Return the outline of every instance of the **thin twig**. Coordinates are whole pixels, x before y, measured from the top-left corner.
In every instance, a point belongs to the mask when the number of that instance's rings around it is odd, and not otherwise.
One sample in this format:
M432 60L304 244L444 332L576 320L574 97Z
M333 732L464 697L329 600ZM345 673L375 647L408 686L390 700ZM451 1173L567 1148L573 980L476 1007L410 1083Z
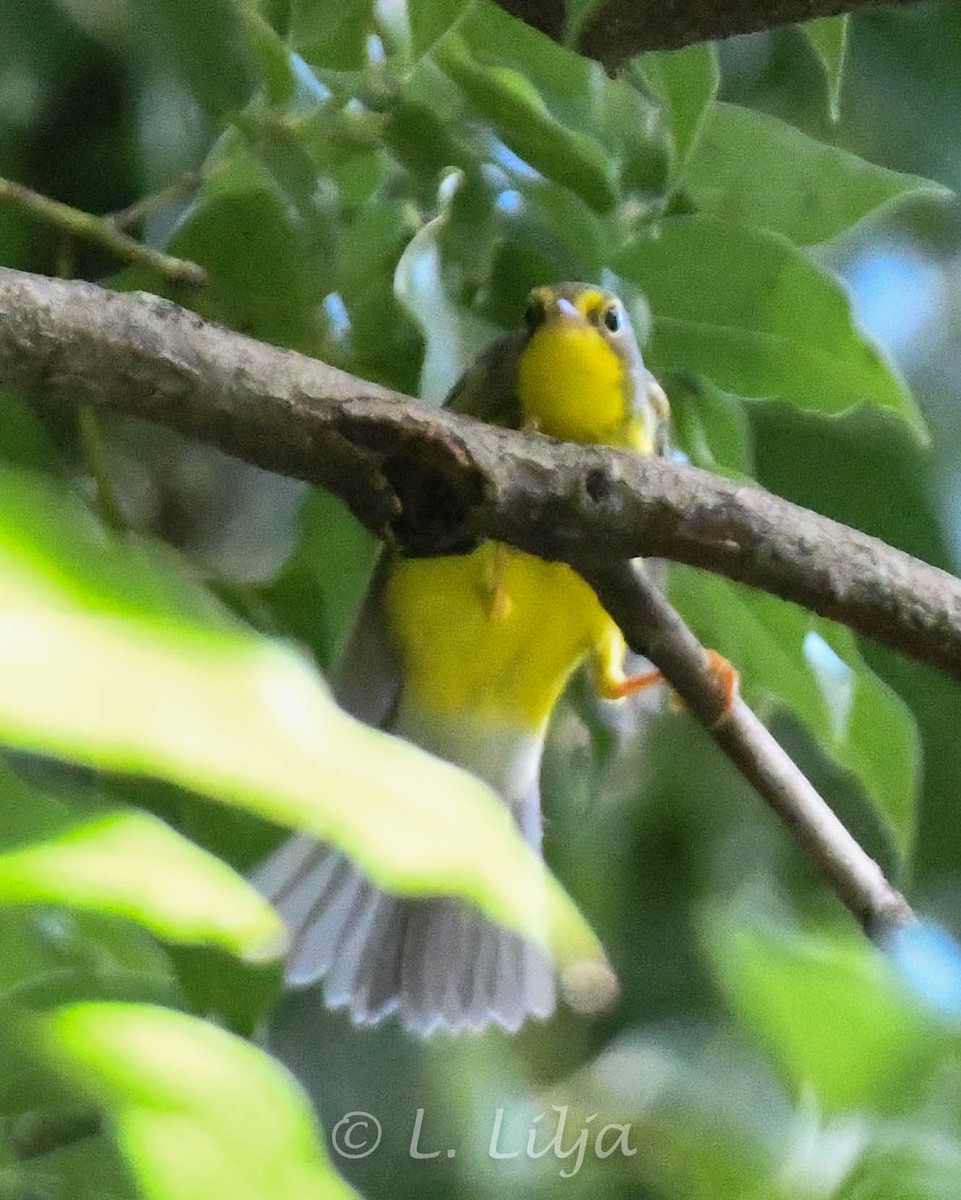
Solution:
M125 208L111 213L105 218L118 229L127 230L134 227L158 210L170 204L184 199L195 191L200 183L200 172L190 171L160 190L143 197Z
M67 234L93 241L103 246L123 260L148 267L173 284L202 287L207 281L207 272L198 264L169 255L145 245L128 236L109 218L101 217L82 211L40 194L15 181L0 178L0 200L14 204Z
M631 563L622 563L607 567L588 566L579 568L623 633L631 649L654 662L720 747L782 820L804 852L812 860L847 907L876 942L916 919L905 898L888 882L877 863L858 844L802 772L738 694L728 709L724 687L708 667L707 653L661 592Z

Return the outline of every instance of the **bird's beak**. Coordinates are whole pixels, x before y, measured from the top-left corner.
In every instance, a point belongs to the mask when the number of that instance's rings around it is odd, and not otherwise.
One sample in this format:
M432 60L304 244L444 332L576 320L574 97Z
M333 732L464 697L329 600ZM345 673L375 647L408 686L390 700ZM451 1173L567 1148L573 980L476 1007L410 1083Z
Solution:
M557 314L563 319L572 320L582 320L582 316L574 304L565 298L561 297L556 300L555 305Z

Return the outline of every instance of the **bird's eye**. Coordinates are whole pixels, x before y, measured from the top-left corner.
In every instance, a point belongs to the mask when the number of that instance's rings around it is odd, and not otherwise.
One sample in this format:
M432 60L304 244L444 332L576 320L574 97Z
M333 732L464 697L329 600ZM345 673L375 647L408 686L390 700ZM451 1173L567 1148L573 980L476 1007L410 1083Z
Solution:
M602 315L602 320L605 327L612 333L616 333L621 330L623 322L623 315L619 305L615 304L610 304L604 311Z
M543 321L545 314L545 307L544 302L538 295L532 295L529 299L526 306L524 314L524 321L529 330L533 330Z

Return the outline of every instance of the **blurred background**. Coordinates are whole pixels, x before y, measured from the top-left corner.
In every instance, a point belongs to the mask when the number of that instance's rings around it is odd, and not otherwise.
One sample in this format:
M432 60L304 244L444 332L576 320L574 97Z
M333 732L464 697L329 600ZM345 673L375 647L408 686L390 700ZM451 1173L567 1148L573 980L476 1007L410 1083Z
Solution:
M961 212L945 193L874 175L834 222L816 215L836 187L861 188L859 171L832 159L810 167L814 236L793 235L769 198L756 204L765 255L794 254L845 281L859 328L877 347L891 400L825 394L836 350L829 314L819 326L804 274L783 319L807 338L810 352L752 379L683 358L661 320L707 279L714 308L739 307L751 282L713 268L708 237L701 264L678 256L661 271L624 251L664 219L710 211L710 172L735 175L738 143L714 132L714 159L697 158L696 122L714 103L714 59L706 48L640 58L618 83L488 7L295 3L189 5L181 0L0 0L0 174L79 208L106 215L151 197L133 231L207 267L212 283L198 294L176 289L9 206L0 207L0 264L161 292L250 335L320 356L353 372L438 401L480 345L516 320L529 285L563 277L601 278L624 292L674 405L678 453L715 470L745 477L956 573L961 567ZM956 1197L961 1173L957 1035L891 978L781 827L686 713L663 707L626 733L610 727L578 683L556 713L544 767L547 860L598 931L624 986L620 1004L601 1019L565 1012L516 1036L416 1042L390 1027L359 1032L310 992L277 998L276 980L198 950L175 964L198 1011L245 1033L255 1025L307 1088L328 1134L351 1111L376 1116L384 1135L375 1152L334 1162L364 1196L844 1197L848 1200ZM961 936L961 704L956 683L774 601L690 571L672 571L671 594L701 636L741 668L746 696L919 910ZM104 462L125 521L186 555L211 593L256 629L293 640L333 673L375 547L334 500L142 423L113 418L100 424ZM795 26L718 45L719 101L772 116L818 143L955 190L961 177L961 7L928 2L851 18L842 73L833 66L846 31L834 24L819 42ZM161 782L105 782L244 870L272 843L274 830ZM90 464L77 421L39 401L44 427L81 493L93 495ZM745 164L739 221L751 225L751 171ZM907 380L929 438L902 392Z

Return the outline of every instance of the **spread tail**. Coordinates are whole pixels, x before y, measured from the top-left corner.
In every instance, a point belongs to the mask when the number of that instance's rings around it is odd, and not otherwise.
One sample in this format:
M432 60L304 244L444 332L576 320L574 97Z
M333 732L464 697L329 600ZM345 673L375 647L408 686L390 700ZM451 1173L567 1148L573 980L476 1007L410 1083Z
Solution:
M272 901L287 925L292 941L285 974L288 983L300 987L322 979L327 1006L347 1009L357 1024L372 1025L395 1013L405 1029L426 1037L438 1030L477 1032L494 1023L513 1033L530 1017L548 1017L556 1003L554 970L547 953L525 938L495 924L466 902L446 897L413 899L391 895L373 886L342 852L301 834L287 841L255 874L254 884Z

